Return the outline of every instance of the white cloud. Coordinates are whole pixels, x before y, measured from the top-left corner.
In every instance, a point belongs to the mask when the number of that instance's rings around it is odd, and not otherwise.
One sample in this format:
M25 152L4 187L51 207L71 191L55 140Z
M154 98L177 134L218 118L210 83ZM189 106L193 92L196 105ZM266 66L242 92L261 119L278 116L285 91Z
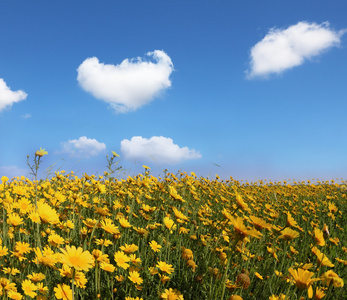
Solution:
M149 139L139 136L135 136L130 139L132 140L125 139L121 141L121 151L126 159L131 159L143 161L154 161L158 163L163 163L174 164L179 163L183 161L193 159L197 159L202 157L200 153L194 149L190 150L188 147L184 147L180 148L178 145L174 144L172 139L161 136L154 136Z
M27 119L31 118L31 114L27 113L23 115L22 114L22 118Z
M148 52L146 55L154 61L145 61L140 58L134 59L125 59L119 65L115 65L100 63L97 57L87 58L77 69L78 75L77 79L81 87L95 97L108 103L119 113L135 110L152 101L155 96L165 89L171 86L170 75L174 69L173 64L169 56L164 51L156 50L153 52Z
M15 103L26 99L27 95L24 91L20 90L16 91L12 91L7 85L5 81L1 78L0 79L0 111L1 111L7 107L11 107L13 103Z
M5 176L11 179L18 176L18 177L25 176L25 177L29 176L29 170L27 169L22 169L16 166L0 166L0 178L3 176Z
M103 143L98 142L96 139L90 139L85 136L83 136L78 139L69 140L68 142L63 142L61 143L62 151L63 152L75 157L84 157L88 158L93 156L97 156L98 154L106 149L106 145Z
M303 64L305 60L321 54L323 51L340 44L340 38L345 32L345 30L335 31L330 29L328 21L321 24L300 22L285 29L280 29L272 28L269 32L262 40L252 47L251 52L250 70L246 71L249 78L260 76L266 76L272 73L280 73L286 70Z

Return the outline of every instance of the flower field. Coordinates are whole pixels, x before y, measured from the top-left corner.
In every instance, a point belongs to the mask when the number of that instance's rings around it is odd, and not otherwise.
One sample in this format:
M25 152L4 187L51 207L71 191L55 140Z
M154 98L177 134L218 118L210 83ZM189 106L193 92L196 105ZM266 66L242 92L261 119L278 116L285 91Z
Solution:
M250 183L242 183L232 179L228 180L199 178L193 173L166 174L160 178L152 176L148 167L144 166L144 173L120 180L114 177L111 167L116 157L115 152L109 162L109 171L101 176L89 175L77 176L72 173L57 172L48 180L33 180L23 177L9 179L3 175L0 182L1 219L0 230L0 298L5 299L114 299L139 300L166 299L170 300L197 299L347 299L347 293L343 282L347 280L347 191L345 183L337 183L333 181L277 182L261 181ZM37 175L38 166L43 153L37 152L32 175Z

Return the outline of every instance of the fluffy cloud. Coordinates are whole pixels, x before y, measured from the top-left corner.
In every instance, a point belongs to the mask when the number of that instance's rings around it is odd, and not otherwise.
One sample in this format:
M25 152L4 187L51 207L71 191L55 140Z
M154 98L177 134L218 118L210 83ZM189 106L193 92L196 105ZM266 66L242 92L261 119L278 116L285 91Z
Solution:
M12 91L7 85L5 81L1 78L0 79L0 111L1 111L7 107L11 107L13 103L15 103L26 99L27 95L24 91L20 90L16 91Z
M185 160L196 159L201 158L201 154L194 149L190 150L188 147L184 147L180 148L178 145L174 144L172 139L161 136L154 136L149 139L144 138L140 136L136 136L131 138L131 140L125 139L121 142L121 151L126 159L133 159L142 161L146 161L150 160L159 163L163 163L174 164L179 163Z
M96 139L89 139L85 136L83 136L78 139L70 140L67 142L63 142L61 143L62 151L63 152L75 157L84 157L88 158L93 156L97 156L98 154L106 149L106 145L103 143L98 142Z
M266 76L272 73L280 73L286 70L302 64L305 60L313 57L332 47L340 45L340 38L345 32L345 30L337 31L330 29L328 21L319 25L315 23L300 22L285 29L271 29L267 35L262 40L252 47L251 52L250 70L246 71L249 78L260 76Z
M97 57L87 58L77 69L78 75L77 79L81 87L95 97L108 103L119 113L135 110L148 103L163 90L171 86L171 82L169 78L174 68L170 58L164 51L156 50L153 52L148 52L146 55L154 61L145 61L140 58L134 59L125 59L118 65L113 65L100 63Z

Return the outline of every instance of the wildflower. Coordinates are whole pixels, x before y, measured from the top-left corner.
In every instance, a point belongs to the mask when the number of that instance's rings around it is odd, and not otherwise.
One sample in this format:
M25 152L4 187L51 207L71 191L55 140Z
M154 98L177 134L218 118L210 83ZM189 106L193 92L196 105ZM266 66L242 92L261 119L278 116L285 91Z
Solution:
M103 240L104 239L96 239L95 243L98 245L100 245L106 247L107 247L113 244L113 242L107 239Z
M77 287L85 289L86 287L87 280L85 275L84 273L80 271L77 271L75 272L74 283ZM71 281L72 283L72 280Z
M323 230L323 234L325 238L329 237L330 233L329 234L328 226L325 224L324 223Z
M58 262L58 255L53 252L47 245L41 252L41 249L37 247L34 251L36 255L36 262L43 265L54 268L56 263Z
M131 228L132 226L128 221L128 220L123 217L120 217L122 218L118 218L120 219L118 220L122 228Z
M136 271L130 271L129 274L128 278L134 283L138 285L141 285L143 283L143 279L141 278L139 273Z
M130 259L123 251L119 251L114 254L115 263L116 262L118 266L126 270L130 265L127 263L131 260Z
M10 299L15 300L19 300L23 299L23 296L19 293L15 291L11 290L9 291L8 291L7 295Z
M289 268L288 270L291 275L292 275L294 282L298 289L302 290L307 289L308 291L308 297L312 299L313 294L312 283L321 279L317 278L311 278L314 274L315 273L300 268L297 270L292 269L294 268Z
M190 259L186 261L187 266L191 268L194 273L195 271L197 266L195 262L191 259Z
M111 153L112 153L114 157L119 157L119 156L115 151L111 151Z
M285 229L281 231L281 235L278 237L287 241L299 237L300 233L287 227Z
M118 226L114 225L113 221L110 219L106 219L102 221L101 220L100 227L103 229L108 233L112 234L116 234L120 232L119 231Z
M286 295L282 293L278 296L276 295L271 295L269 298L269 300L286 300Z
M131 254L129 257L132 264L137 265L141 264L141 258L139 257L137 258L135 254Z
M21 254L26 254L31 252L32 250L32 248L31 248L29 243L24 242L20 242L18 241L15 246L15 250Z
M14 227L18 226L24 223L23 218L22 218L16 213L12 213L8 215L7 222L8 224L13 226Z
M131 245L125 244L125 246L121 246L120 249L123 250L124 253L129 254L134 252L138 250L138 246L134 244Z
M31 280L31 281L36 283L45 279L47 277L42 273L33 273L26 276Z
M243 300L243 298L241 296L237 295L232 295L227 299L230 300Z
M171 264L167 264L166 262L160 261L159 261L156 266L158 268L163 272L167 272L165 273L170 274L175 271L174 270L174 269Z
M44 149L40 147L40 150L38 150L35 152L35 156L38 156L39 158L43 156L48 154L48 152Z
M50 245L55 246L56 246L56 247L65 243L64 238L63 238L57 234L55 233L51 233L53 234L50 234L48 238L48 243L49 241Z
M270 232L272 227L272 226L262 219L252 215L250 216L251 222L256 229L259 230L264 229L264 228L269 230Z
M334 266L325 254L320 251L317 247L314 247L310 250L316 255L317 259L317 263L319 266L323 266L334 267Z
M38 213L42 222L44 223L55 224L59 223L59 216L55 210L56 209L51 208L49 204L42 202L38 202Z
M262 280L263 280L262 274L261 276L258 272L255 272L254 275L258 278Z
M236 219L232 217L230 221L234 227L235 234L238 239L241 240L245 239L247 236L251 236L259 239L262 235L260 232L253 228L254 229L249 229L244 225L242 217L237 217Z
M107 272L112 273L114 272L116 268L112 264L104 262L103 261L100 265L100 268Z
M314 296L314 300L319 300L323 298L324 298L325 294L326 295L323 289L318 287L317 286L316 291Z
M7 267L3 268L3 272L6 274L10 274L10 275L14 276L19 273L21 272L16 268L5 268Z
M154 252L160 252L160 248L161 248L163 247L156 242L157 241L152 240L149 244L151 248Z
M21 214L25 214L31 211L32 211L33 207L33 206L29 199L27 198L21 198L18 203L18 208L19 206L20 212Z
M325 285L329 286L332 281L334 287L342 287L344 286L344 282L342 278L339 277L336 273L331 270L328 271L322 274L321 278L320 278Z
M164 224L166 227L167 228L170 230L174 230L176 229L176 225L175 225L173 220L168 217L165 217L163 223L164 221Z
M0 257L5 256L8 254L8 248L5 246L0 246Z
M72 290L71 290L70 286L69 286L65 284L58 284L58 286L54 288L55 296L57 299L68 300L72 300L73 298L72 294Z
M82 270L87 271L91 268L92 268L94 261L93 257L90 253L89 251L83 251L83 248L80 247L76 248L75 246L71 246L71 248L68 244L65 249L60 249L63 254L61 256L61 262L77 270Z
M29 280L24 280L22 283L22 288L24 292L24 294L32 298L33 298L38 294L35 292L37 289L37 287Z
M237 207L243 210L249 210L249 209L248 205L244 202L241 195L237 193L236 192Z
M163 299L172 300L184 300L183 296L177 289L173 289L169 288L170 289L165 289L164 293L161 294L161 298Z
M320 246L324 246L325 245L325 241L323 235L323 233L319 228L315 227L314 230L314 239L316 244Z

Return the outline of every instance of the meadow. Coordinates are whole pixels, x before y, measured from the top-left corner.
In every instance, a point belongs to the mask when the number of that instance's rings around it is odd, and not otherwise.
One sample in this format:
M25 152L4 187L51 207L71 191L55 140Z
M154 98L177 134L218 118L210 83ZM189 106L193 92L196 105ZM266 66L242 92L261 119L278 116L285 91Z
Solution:
M23 177L9 178L2 176L0 183L1 220L0 229L0 299L109 299L144 300L165 299L169 300L278 299L347 299L347 293L343 282L347 280L347 189L345 181L299 181L291 180L279 182L264 181L250 182L240 182L234 179L222 180L217 176L213 179L198 177L193 173L180 172L176 174L165 172L162 177L151 176L150 167L144 166L143 173L122 179L117 178L118 156L114 151L109 158L107 171L102 175L87 175L77 176L73 173L57 172L49 179L37 179L39 167L46 153L43 148L36 152L32 165L27 159L32 172L32 178Z

